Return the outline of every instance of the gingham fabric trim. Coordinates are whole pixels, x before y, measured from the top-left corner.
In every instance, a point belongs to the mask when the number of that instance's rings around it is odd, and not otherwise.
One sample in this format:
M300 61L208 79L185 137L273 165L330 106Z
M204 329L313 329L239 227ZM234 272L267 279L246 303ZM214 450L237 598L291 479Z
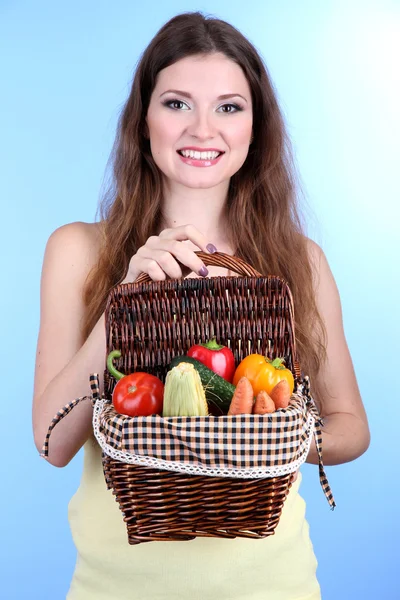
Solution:
M322 453L322 428L324 424L323 420L320 416L316 405L311 395L309 376L303 377L303 393L307 401L308 408L313 414L315 418L314 436L319 463L319 474L321 486L332 510L336 507L336 504L324 469Z
M155 415L148 417L127 417L115 412L110 400L100 397L98 375L91 375L93 414L93 427L96 438L104 453L113 458L122 462L188 474L242 478L261 478L278 476L295 472L305 461L314 436L319 459L320 482L332 510L336 505L325 474L322 459L322 422L310 393L309 379L305 377L293 395L289 407L268 415L253 415L206 417L173 417L165 418ZM46 457L48 452L48 442L52 429L80 401L89 398L86 396L75 400L59 411L52 421L43 447L42 456Z
M48 451L49 441L51 433L54 428L66 415L70 413L73 408L80 402L88 399L91 400L93 406L95 406L96 401L101 399L100 398L99 379L97 374L92 374L94 375L90 375L90 383L92 395L90 396L85 396L77 398L66 405L58 411L52 420L47 433L40 455L43 459L48 457Z
M188 425L185 418L171 417L160 422L160 417L151 422L147 422L145 426L138 424L134 429L140 437L140 442L132 445L137 449L140 445L142 453L149 450L150 454L137 454L133 452L120 450L107 443L107 437L102 430L102 422L107 409L103 401L95 404L93 422L95 436L104 453L110 457L121 462L187 474L252 479L275 477L295 472L305 462L313 437L314 418L309 414L306 425L305 434L301 436L300 445L296 454L297 458L289 460L287 453L285 464L278 458L275 443L268 444L269 448L264 457L258 456L255 451L256 444L246 441L246 437L251 431L260 433L265 423L265 417L258 415L249 415L245 422L244 416L227 417L227 426L213 427L212 421L224 417L194 418L199 422ZM159 438L149 438L156 430ZM211 456L219 463L212 466ZM233 437L238 443L226 442ZM159 458L158 456L174 456L174 458ZM244 469L240 466L244 464L248 464ZM196 436L191 439L190 434ZM210 465L205 466L202 461ZM255 464L264 466L251 466Z
M172 463L180 463L180 471L184 471L189 467L197 467L197 474L221 474L219 470L236 472L237 477L246 477L250 470L256 469L261 477L267 475L270 468L284 467L306 455L308 438L312 437L314 420L314 416L307 411L306 405L300 394L292 396L292 403L287 409L266 415L249 415L209 417L170 417L166 418L156 415L145 417L130 417L122 416L116 412L113 406L101 400L95 408L94 427L99 444L109 456L113 450L119 451L122 462L126 462L130 455L135 456L134 462L144 465L143 458L151 457L156 461L161 460Z

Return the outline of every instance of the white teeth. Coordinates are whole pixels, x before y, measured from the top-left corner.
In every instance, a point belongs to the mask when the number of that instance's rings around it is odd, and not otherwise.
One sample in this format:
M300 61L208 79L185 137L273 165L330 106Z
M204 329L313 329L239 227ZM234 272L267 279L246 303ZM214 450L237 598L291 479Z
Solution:
M180 154L185 157L200 160L212 160L218 157L221 153L219 152L213 151L205 152L201 152L190 150L179 150Z

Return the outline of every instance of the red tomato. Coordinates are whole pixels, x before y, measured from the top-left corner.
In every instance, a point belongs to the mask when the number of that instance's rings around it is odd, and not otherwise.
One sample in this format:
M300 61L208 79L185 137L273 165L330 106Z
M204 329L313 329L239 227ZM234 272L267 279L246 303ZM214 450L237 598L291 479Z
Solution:
M188 350L187 355L199 361L205 365L211 370L228 381L232 382L235 370L235 362L233 353L228 347L221 345L217 345L215 337L212 340L204 344L195 345Z
M115 386L112 399L115 410L120 413L130 416L148 416L154 414L162 414L163 403L164 385L160 379L150 374L142 372L136 372L121 378Z

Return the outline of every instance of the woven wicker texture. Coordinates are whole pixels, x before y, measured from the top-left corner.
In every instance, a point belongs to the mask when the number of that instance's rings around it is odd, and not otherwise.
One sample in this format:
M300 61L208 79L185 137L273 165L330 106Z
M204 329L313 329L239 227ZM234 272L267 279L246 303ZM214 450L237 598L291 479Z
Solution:
M193 345L215 336L218 343L231 347L237 364L250 353L259 353L271 357L280 356L286 358L286 364L299 378L300 372L296 357L292 296L286 282L276 276L264 277L240 259L220 253L210 254L198 252L205 264L225 267L238 273L239 277L214 277L153 282L143 273L135 283L116 286L110 293L106 310L107 354L116 348L123 354L115 366L126 374L136 371L147 371L165 380L167 366L173 357L184 354ZM108 487L113 490L126 522L129 544L158 540L187 540L199 536L236 537L265 537L274 533L290 486L291 475L254 480L186 475L123 463L103 454L103 466ZM116 381L105 371L105 396L110 398Z
M135 283L116 286L110 293L106 313L107 352L118 348L123 356L114 364L124 373L143 370L165 379L167 367L172 358L186 353L192 345L216 336L217 342L231 347L237 364L250 353L259 353L270 357L279 356L286 358L286 364L298 377L300 373L295 361L296 354L293 321L293 301L288 285L279 277L262 277L253 269L238 259L222 254L209 255L198 252L200 256L207 265L223 266L247 274L254 272L254 276L234 277L215 277L196 279L172 280L157 282L147 281L147 277L140 276ZM110 397L116 381L105 371L105 394Z
M273 534L279 519L284 501L288 492L291 475L258 480L244 480L179 474L130 465L108 459L104 463L106 477L109 481L124 513L130 544L148 541L190 540L198 536L232 538L236 537L261 538Z

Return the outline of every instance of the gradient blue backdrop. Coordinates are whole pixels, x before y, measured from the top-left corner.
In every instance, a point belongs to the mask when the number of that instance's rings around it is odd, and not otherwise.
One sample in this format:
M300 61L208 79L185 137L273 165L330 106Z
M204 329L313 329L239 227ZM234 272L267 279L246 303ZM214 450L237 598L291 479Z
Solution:
M325 250L341 294L346 333L371 425L372 440L369 452L356 462L327 469L338 508L332 514L319 486L317 467L304 466L302 492L308 504L307 513L317 557L324 600L399 599L398 566L399 519L398 514L398 399L397 395L399 322L397 310L399 290L398 248L399 198L399 101L400 3L396 1L341 0L331 1L260 0L245 3L228 1L198 2L172 0L150 2L71 0L67 2L0 0L0 58L1 64L0 143L2 228L1 361L2 366L1 433L2 449L0 511L1 518L0 597L9 600L57 600L65 597L76 559L67 521L67 503L78 486L82 463L81 453L64 469L55 469L37 456L31 432L31 404L35 350L39 321L39 287L42 259L47 238L54 229L67 222L93 220L119 111L128 93L133 70L141 52L161 25L176 13L198 9L217 15L240 28L263 54L276 85L295 148L307 199L315 217L308 232Z

